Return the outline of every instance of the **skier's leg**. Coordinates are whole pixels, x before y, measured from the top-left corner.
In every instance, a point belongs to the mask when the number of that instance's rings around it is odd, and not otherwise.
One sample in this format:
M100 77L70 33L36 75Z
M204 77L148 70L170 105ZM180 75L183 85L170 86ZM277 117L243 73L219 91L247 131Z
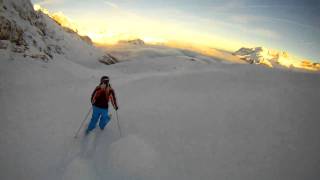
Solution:
M100 116L100 112L98 108L94 106L93 105L93 110L92 117L89 124L87 129L86 132L87 133L88 133L95 128L98 120Z
M102 111L102 113L99 124L100 129L102 129L103 130L110 120L110 118L108 114L108 109L106 109Z

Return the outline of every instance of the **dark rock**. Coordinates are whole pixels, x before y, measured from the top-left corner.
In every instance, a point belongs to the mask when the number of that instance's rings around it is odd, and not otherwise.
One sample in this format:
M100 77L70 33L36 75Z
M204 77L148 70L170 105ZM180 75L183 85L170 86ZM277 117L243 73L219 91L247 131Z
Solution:
M0 40L0 49L7 49L9 45L8 41L4 41Z
M113 56L109 54L105 54L100 60L99 58L99 62L103 63L107 65L115 64L115 63L119 62L118 59Z
M92 41L89 36L80 36L81 39L91 45L92 45Z
M139 39L136 39L132 40L122 40L118 41L118 43L123 44L139 45L145 45L145 42L143 40Z
M26 44L24 39L23 37L24 31L23 33L23 29L16 25L16 22L8 20L8 19L2 16L0 16L0 40L9 40L17 45L24 45Z

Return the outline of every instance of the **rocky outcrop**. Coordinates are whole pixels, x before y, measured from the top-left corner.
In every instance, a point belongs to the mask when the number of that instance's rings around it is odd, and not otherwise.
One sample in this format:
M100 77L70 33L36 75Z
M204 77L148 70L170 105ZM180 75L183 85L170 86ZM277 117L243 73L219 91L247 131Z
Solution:
M11 42L16 44L17 45L24 45L26 44L24 39L23 36L24 33L22 28L17 25L15 21L11 21L5 17L4 16L0 16L0 40L8 40Z
M109 54L104 55L100 60L99 58L99 62L100 62L107 65L116 64L114 63L120 62L115 57Z
M12 59L18 56L27 57L37 60L47 62L51 60L64 58L83 65L88 65L88 61L94 60L95 62L99 61L108 65L113 64L119 61L114 57L93 46L92 41L88 36L80 36L77 31L78 30L63 26L56 20L51 18L51 17L40 10L36 11L34 10L30 0L0 0L0 49L1 53L9 53Z
M9 42L4 40L0 40L0 49L7 49L9 45Z
M91 45L93 44L93 43L90 37L88 36L80 36L81 39L87 43Z
M31 2L27 0L15 0L11 1L7 0L3 0L3 10L0 15L0 33L1 49L6 49L11 48L8 50L17 53L22 53L26 56L30 56L30 54L36 54L47 57L41 59L48 59L52 56L47 47L42 45L46 43L40 43L39 38L35 40L35 33L38 33L41 39L45 39L44 36L46 36L46 25L42 18L41 14L34 11ZM30 50L36 48L38 48L38 52ZM37 32L32 33L34 29Z

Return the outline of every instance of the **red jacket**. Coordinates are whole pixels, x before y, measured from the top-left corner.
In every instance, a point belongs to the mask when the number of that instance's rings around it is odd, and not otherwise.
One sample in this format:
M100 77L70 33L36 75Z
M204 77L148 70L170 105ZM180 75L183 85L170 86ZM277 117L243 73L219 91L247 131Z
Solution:
M91 102L94 106L105 109L108 109L108 104L110 99L115 109L118 109L117 102L114 91L109 84L106 88L107 89L103 89L99 86L96 87L92 94L91 98Z

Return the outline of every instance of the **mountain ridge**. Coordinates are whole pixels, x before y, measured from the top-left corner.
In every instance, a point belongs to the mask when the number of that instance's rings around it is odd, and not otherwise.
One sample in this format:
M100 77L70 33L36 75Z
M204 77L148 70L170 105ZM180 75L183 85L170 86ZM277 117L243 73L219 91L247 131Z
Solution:
M320 71L320 65L319 63L315 63L308 60L302 60L289 54L288 52L284 51L279 51L273 50L263 47L259 47L249 48L243 47L233 53L233 55L238 57L243 60L251 64L259 64L272 68L274 67L279 68L286 68L293 69L297 68L300 69L304 69L314 71Z
M15 0L11 1L7 0L3 0L0 7L1 11L0 18L1 25L0 26L0 50L9 51L11 56L20 55L34 59L39 59L46 62L55 59L55 56L64 57L70 60L85 65L87 60L92 60L98 62L99 59L104 59L106 62L110 60L109 64L113 64L115 59L105 59L109 57L107 53L93 46L91 39L87 36L82 36L72 29L67 27L63 27L60 23L41 11L35 11L30 1L28 0Z

